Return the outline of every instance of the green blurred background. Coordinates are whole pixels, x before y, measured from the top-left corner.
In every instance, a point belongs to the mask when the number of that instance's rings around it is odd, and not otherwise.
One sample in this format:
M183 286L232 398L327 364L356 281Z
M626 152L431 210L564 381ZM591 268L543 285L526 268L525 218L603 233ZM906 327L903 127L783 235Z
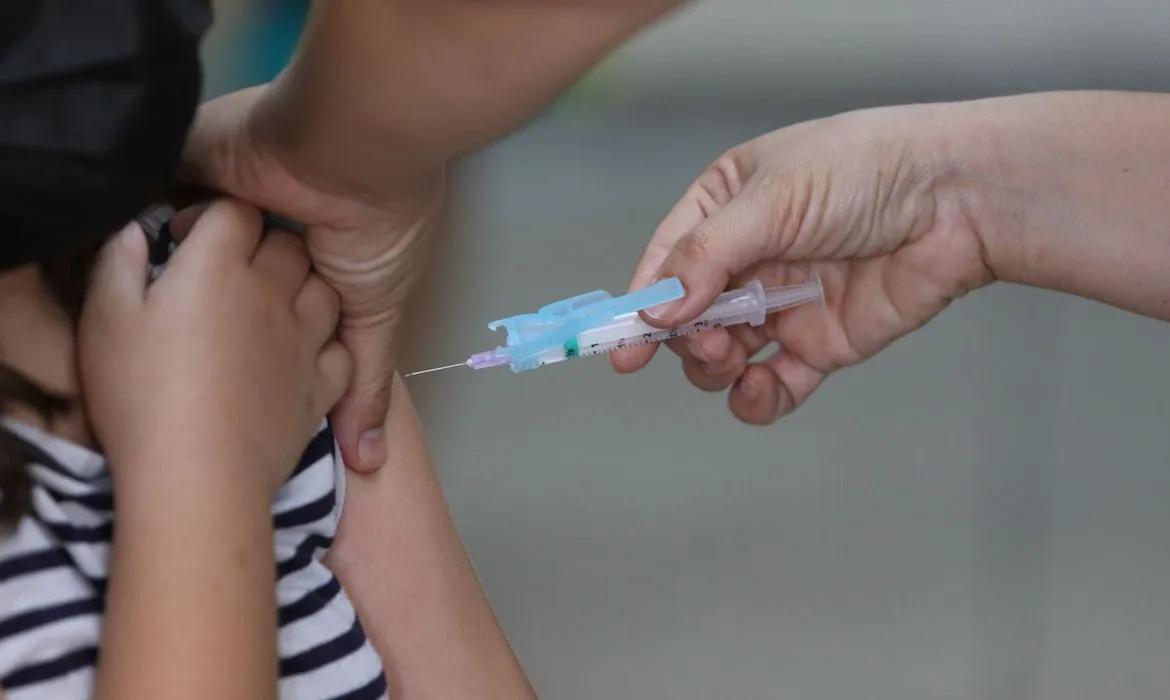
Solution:
M802 411L769 430L736 425L719 397L693 391L665 354L640 375L619 378L601 361L581 361L528 374L452 372L410 381L454 512L500 619L545 698L730 698L1019 700L1166 699L1170 685L1170 326L1087 302L1033 289L1002 286L978 292L865 366L836 375ZM974 97L1059 88L1170 89L1170 4L1162 0L1023 0L1012 3L932 0L709 0L692 5L632 42L557 108L460 166L450 223L418 297L403 367L410 369L451 362L496 343L486 322L594 287L621 290L652 228L701 168L728 146L788 123L867 105ZM222 2L216 33L207 41L210 95L265 79L282 66L307 2Z

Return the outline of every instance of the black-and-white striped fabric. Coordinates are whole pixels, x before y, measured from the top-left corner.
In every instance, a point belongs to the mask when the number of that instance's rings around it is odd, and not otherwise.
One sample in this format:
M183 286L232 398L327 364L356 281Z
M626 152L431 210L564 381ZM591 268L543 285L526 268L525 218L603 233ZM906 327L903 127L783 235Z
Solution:
M37 458L28 467L33 480L32 513L22 519L15 531L0 540L0 684L9 700L84 698L91 696L97 659L113 528L113 491L104 458L85 448L19 423L5 420L4 426L28 444ZM387 685L378 655L367 640L353 608L337 579L320 561L334 538L344 499L345 471L327 423L315 436L292 475L275 497L273 509L279 614L280 697L300 699L341 698L356 699L387 697Z

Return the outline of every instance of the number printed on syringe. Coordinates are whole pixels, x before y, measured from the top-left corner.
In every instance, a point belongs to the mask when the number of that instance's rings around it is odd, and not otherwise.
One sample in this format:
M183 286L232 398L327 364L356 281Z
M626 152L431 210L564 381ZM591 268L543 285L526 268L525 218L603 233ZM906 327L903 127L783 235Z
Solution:
M655 342L669 340L688 335L710 328L717 328L722 327L723 323L700 320L687 325L669 329L662 329L646 332L628 337L624 336L610 339L599 339L594 342L588 342L591 332L587 331L579 337L580 344L583 349L580 354L585 357L608 353L620 349L639 346Z

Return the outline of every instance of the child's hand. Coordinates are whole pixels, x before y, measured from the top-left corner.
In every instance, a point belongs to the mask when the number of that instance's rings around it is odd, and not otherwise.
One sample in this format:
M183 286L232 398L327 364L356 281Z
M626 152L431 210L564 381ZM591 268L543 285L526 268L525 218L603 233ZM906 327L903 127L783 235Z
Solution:
M312 272L302 241L291 233L276 230L262 236L261 215L251 207L225 200L210 206L172 257L164 274L147 288L147 244L138 224L131 224L104 247L97 262L80 325L80 368L89 420L120 481L182 462L195 462L211 476L218 470L274 491L281 484L327 410L344 393L351 368L350 357L334 336L340 302L334 291Z

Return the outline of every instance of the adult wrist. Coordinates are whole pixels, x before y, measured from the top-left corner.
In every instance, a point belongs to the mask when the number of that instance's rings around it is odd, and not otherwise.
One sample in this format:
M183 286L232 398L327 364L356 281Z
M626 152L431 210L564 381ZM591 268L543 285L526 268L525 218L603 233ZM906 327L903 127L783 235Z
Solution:
M249 139L257 150L273 157L298 181L317 190L337 195L367 195L371 203L376 203L389 194L400 196L404 192L430 192L442 183L448 165L458 153L455 147L428 138L435 121L416 123L398 112L404 111L364 109L360 103L345 105L329 104L325 113L320 103L335 100L326 88L313 82L323 79L295 63L265 86L246 118Z
M941 105L941 127L947 146L947 158L951 171L946 186L981 245L987 269L996 280L1051 287L1055 272L1046 268L1045 248L1050 246L1052 207L1045 203L1062 201L1057 185L1045 176L1045 171L1059 170L1063 165L1053 125L1045 129L1044 120L1052 116L1038 107L1042 95L988 99Z
M935 191L939 209L949 210L959 225L975 238L980 250L984 276L989 281L1010 279L1014 266L1015 250L1011 239L998 220L996 183L998 179L994 172L998 165L993 154L1000 145L995 129L971 111L970 103L949 103L929 106L931 126L928 130L935 167Z

